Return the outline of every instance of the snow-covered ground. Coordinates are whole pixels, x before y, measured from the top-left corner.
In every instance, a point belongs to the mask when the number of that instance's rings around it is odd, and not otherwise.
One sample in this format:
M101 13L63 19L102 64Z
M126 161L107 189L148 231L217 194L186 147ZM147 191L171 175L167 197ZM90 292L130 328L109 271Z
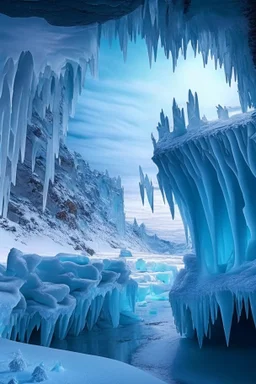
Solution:
M1 382L14 384L19 383L31 383L32 374L35 368L43 363L45 372L49 379L42 381L46 384L84 384L88 383L93 384L129 384L133 383L150 384L160 384L164 382L140 370L126 364L105 358L52 349L30 345L23 344L10 341L4 339L0 339L0 349L1 353L0 370L0 378ZM19 349L27 365L27 369L22 372L10 372L8 365L12 360L15 354ZM15 378L17 381L10 381Z

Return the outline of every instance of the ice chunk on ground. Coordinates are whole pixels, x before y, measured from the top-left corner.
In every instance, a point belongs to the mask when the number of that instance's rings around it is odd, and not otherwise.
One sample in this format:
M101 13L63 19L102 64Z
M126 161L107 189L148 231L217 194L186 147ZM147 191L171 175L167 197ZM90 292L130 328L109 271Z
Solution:
M132 257L132 255L131 251L130 251L126 249L121 249L119 256L120 257Z

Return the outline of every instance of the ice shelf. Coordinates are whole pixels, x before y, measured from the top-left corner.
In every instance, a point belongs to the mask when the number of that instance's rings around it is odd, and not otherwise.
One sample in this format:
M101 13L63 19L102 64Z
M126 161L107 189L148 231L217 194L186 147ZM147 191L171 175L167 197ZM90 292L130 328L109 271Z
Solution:
M65 254L59 254L54 257L41 257L37 255L26 255L13 248L9 253L6 267L1 265L0 280L0 336L28 343L34 330L40 331L40 343L44 346L49 346L53 336L60 339L64 339L68 333L77 335L86 327L89 331L97 322L104 326L117 327L121 322L121 316L124 312L127 319L129 312L133 318L137 291L137 283L130 278L130 271L124 260L104 260L104 262L90 262L89 257Z

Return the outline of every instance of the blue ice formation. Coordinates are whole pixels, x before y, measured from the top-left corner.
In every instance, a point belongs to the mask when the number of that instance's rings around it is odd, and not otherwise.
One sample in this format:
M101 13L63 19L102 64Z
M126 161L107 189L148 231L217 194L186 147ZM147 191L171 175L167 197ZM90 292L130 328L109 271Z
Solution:
M107 213L109 222L115 225L120 235L124 237L126 229L125 221L124 198L124 188L122 187L120 175L116 178L110 178L107 171L106 174L98 174L98 182L100 194L104 200L105 199L108 203L108 211Z
M153 159L159 169L159 177L165 195L174 214L174 198L177 203L185 226L191 237L196 259L187 257L185 269L179 276L170 294L170 298L177 327L181 334L192 334L195 330L201 346L204 337L210 337L212 325L216 322L218 313L220 313L228 345L233 316L236 310L239 319L243 306L246 311L250 308L256 325L256 310L254 272L256 255L256 214L255 201L256 179L256 112L250 113L234 116L226 120L209 123L195 130L191 130L179 137L173 137L172 133L164 140L158 140Z
M227 107L223 107L219 104L216 108L217 110L217 114L219 119L221 120L225 120L229 118L229 113Z
M139 225L135 217L133 224L132 229L135 234L142 240L145 245L147 245L150 250L151 253L168 254L172 254L174 253L177 246L177 244L171 242L163 239L160 239L156 234L154 235L149 235L147 232L145 224L143 223ZM181 245L180 248L183 248L183 245Z
M159 260L159 256L153 260L149 259L149 260L140 258L135 261L135 266L133 260L129 261L129 265L133 271L137 270L139 272L133 272L132 276L134 280L138 283L137 300L138 304L140 305L146 301L151 300L168 300L169 292L178 272L176 265L173 265L173 261L167 258L163 260Z
M211 13L204 3L187 5L185 13L183 1L167 2L160 0L147 0L133 11L117 20L109 15L110 22L96 23L83 28L75 27L69 29L50 25L43 19L12 19L2 14L0 25L6 49L3 53L0 68L0 150L1 156L0 179L0 214L6 216L8 207L11 183L15 184L18 160L24 161L27 126L32 121L32 117L36 114L44 121L48 139L43 148L47 163L45 176L43 198L43 208L46 207L47 193L50 180L54 183L54 166L58 156L60 140L66 135L69 117L74 115L76 102L83 86L87 68L94 74L97 70L98 52L101 36L105 36L111 41L115 35L119 40L121 49L125 58L129 41L136 41L138 34L144 39L147 46L150 65L156 55L160 41L167 58L171 58L175 70L181 51L186 59L187 48L190 43L195 54L201 53L204 65L208 63L209 54L214 59L216 67L224 67L226 81L230 84L233 76L237 81L242 111L256 104L255 70L248 45L248 25L240 5L227 2L224 7L215 3ZM198 124L197 100L190 97L188 109L192 128ZM179 126L179 130L184 129L182 111L175 110L175 126ZM40 138L33 143L33 165L42 145ZM47 121L48 110L54 115L52 121ZM161 122L168 131L168 119ZM223 8L225 8L225 24L222 17ZM37 50L41 43L43 50ZM21 33L25 39L20 39ZM30 37L33 29L33 38ZM19 29L19 34L14 34Z
M139 168L140 180L139 184L140 192L142 203L144 206L145 196L145 190L146 192L147 199L151 208L152 212L154 212L154 187L152 181L150 181L148 175L144 175L144 174L142 169L140 165Z
M120 252L119 257L131 257L133 256L131 252L131 251L128 250L124 248L125 249L121 249Z
M123 311L127 314L134 312L137 288L137 283L130 278L130 271L124 260L104 260L104 262L93 262L87 257L64 254L60 254L54 257L42 257L32 254L26 255L13 248L9 253L6 268L1 266L0 283L0 333L2 337L28 342L34 329L40 330L41 345L49 346L53 336L60 339L64 339L68 333L78 335L85 327L90 331L97 321L115 328L120 324L120 315Z

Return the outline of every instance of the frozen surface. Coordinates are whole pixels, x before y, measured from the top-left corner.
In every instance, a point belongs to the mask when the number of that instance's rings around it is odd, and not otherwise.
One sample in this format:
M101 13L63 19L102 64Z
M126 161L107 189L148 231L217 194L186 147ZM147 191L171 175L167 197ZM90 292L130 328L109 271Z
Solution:
M148 372L170 384L203 384L207 383L214 384L250 384L254 383L256 377L255 358L255 346L246 344L241 346L232 345L227 349L224 343L211 345L205 344L203 349L199 349L197 341L179 337L176 330L169 302L165 301L157 301L148 296L146 300L137 304L137 315L144 321L112 329L100 329L96 326L90 333L82 332L78 338L69 335L64 341L53 340L52 347L71 350L82 353L86 353L108 357L131 364ZM148 265L156 265L160 256L161 264L165 262L162 255L134 254L133 258L144 261ZM164 258L166 263L180 270L183 266L181 258L174 256ZM131 268L132 274L137 274L134 264ZM109 254L104 257L110 258ZM234 370L234 363L237 369Z
M84 384L88 382L91 384L112 384L113 382L117 384L130 384L131 382L144 384L159 384L164 382L140 370L125 364L112 360L99 357L57 350L35 346L22 344L11 341L0 339L1 362L0 363L1 370L0 375L0 379L7 383L12 379L24 383L31 383L31 378L39 377L39 367L43 365L43 369L48 378L42 383L51 384L63 384L64 382L78 384ZM24 358L28 362L28 366L25 371L15 374L10 372L8 368L8 364L12 357L16 352L20 349ZM61 361L64 370L57 371L53 369L58 361Z

